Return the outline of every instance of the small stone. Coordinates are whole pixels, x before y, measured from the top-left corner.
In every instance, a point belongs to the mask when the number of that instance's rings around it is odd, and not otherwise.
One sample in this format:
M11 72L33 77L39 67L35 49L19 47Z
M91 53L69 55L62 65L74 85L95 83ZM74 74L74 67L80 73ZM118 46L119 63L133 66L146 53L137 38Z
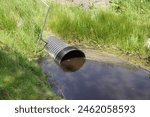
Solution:
M17 23L17 27L19 27L23 26L24 22L22 19L18 19L16 23Z
M148 38L145 45L147 48L150 48L150 38Z

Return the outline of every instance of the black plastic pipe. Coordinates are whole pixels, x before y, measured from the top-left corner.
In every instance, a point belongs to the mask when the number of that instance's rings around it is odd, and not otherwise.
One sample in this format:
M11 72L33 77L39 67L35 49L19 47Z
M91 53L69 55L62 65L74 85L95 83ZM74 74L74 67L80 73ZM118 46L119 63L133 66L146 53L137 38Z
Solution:
M45 46L45 48L47 51L51 56L52 57L53 57L55 61L59 64L60 64L64 61L72 58L77 58L82 57L80 58L85 58L85 54L80 50L77 48L73 46L69 46L71 45L65 43L59 39L55 38L57 37L52 36L48 36L47 40L45 41L47 42Z

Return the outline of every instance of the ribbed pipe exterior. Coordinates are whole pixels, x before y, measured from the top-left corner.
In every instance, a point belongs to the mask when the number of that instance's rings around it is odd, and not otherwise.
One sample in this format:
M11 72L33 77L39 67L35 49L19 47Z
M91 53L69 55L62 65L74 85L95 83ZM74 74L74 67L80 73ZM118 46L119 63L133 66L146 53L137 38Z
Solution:
M49 36L46 41L47 43L45 46L45 48L54 59L55 59L59 52L65 48L70 46L59 39L57 39L57 38L53 36Z
M83 57L84 59L85 55L81 50L80 50L73 46L71 46L65 43L59 39L57 39L57 38L53 36L49 36L46 41L45 50L46 48L47 52L52 56L50 57L53 57L56 62L60 64L62 61L73 58L78 57Z

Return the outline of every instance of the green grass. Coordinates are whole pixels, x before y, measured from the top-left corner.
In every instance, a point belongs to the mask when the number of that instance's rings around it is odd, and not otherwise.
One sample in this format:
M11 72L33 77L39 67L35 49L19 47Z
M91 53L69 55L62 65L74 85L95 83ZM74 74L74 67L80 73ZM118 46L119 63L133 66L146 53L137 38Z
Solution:
M52 32L67 40L71 41L75 41L76 40L80 42L82 41L86 42L90 45L100 46L103 47L103 45L107 45L111 48L115 46L117 48L122 51L126 53L134 54L136 55L137 54L149 56L150 54L149 50L145 47L145 43L147 40L148 36L150 33L150 1L146 0L142 0L144 1L142 3L141 0L134 1L128 0L121 1L123 0L111 0L111 3L109 7L104 9L99 7L90 9L86 9L70 4L65 5L63 4L56 4L52 3L51 5L51 9L47 26Z
M22 57L19 53L11 51L10 48L4 46L3 48L1 45L0 56L0 99L58 99L50 90L50 88L47 83L38 65L35 61L30 61Z
M41 1L35 0L5 0L7 1L0 0L0 99L58 99L58 97L52 92L50 87L48 84L46 79L42 73L40 68L36 61L32 58L35 58L38 56L34 55L35 46L35 42L38 40L37 39L42 22L43 21L39 21L43 18L42 16L44 12L44 8L39 2ZM41 14L39 14L39 11L41 11Z
M126 53L150 57L150 51L145 47L145 43L150 35L150 0L111 0L111 3L109 7L104 9L99 7L92 7L89 9L85 9L81 7L71 4L62 4L50 3L51 9L44 33L47 32L52 32L57 35L69 42L73 42L78 41L79 43L84 42L89 45L93 45L95 47L99 47L103 48L106 44L110 48L116 48ZM0 0L0 99L59 99L51 90L47 83L46 79L43 75L40 68L35 59L43 55L44 51L42 53L38 53L38 55L34 55L35 48L35 44L37 40L40 29L43 22L44 14L46 9L42 3L38 0L5 0L7 1ZM39 49L43 48L43 44L40 42Z

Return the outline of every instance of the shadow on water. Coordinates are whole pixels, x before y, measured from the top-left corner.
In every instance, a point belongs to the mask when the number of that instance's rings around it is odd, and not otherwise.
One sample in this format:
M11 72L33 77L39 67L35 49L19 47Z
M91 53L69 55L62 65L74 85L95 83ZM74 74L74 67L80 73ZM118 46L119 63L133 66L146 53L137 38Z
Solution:
M118 64L97 62L92 60L87 60L80 58L76 58L65 61L59 66L53 60L49 58L41 58L39 61L44 73L47 75L50 85L52 85L54 91L60 96L64 97L65 99L94 100L107 100L126 99L124 100L133 99L150 99L150 81L149 76L150 72L149 72L145 70L126 63Z

